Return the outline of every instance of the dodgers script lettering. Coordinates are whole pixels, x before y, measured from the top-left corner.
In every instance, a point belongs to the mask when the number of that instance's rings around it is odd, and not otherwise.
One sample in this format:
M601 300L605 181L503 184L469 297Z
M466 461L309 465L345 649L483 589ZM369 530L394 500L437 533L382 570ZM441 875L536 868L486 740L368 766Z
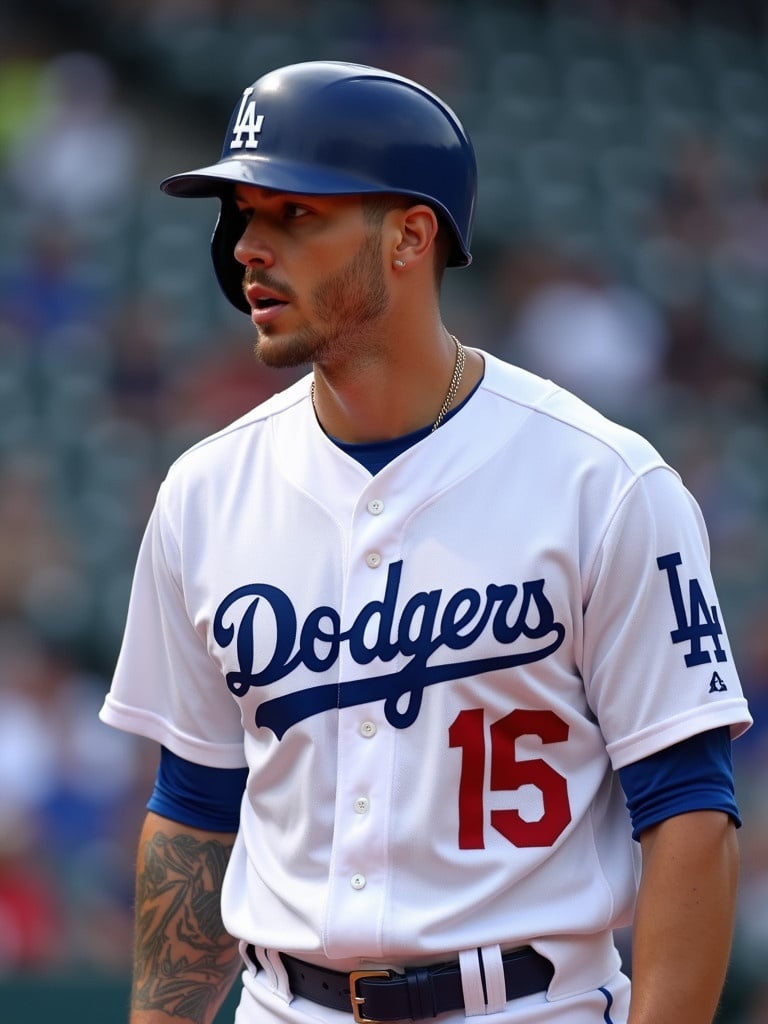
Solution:
M355 664L387 663L405 655L409 661L395 672L312 687L262 702L256 713L256 724L270 729L280 738L298 721L333 709L384 700L386 718L395 728L408 728L418 716L425 687L483 672L505 669L542 660L561 647L566 628L555 620L554 609L545 595L545 579L515 584L487 584L484 594L468 586L445 598L442 589L414 593L401 607L399 599L403 562L390 564L383 598L365 604L348 627L343 629L339 611L329 606L314 607L300 624L291 598L278 587L263 583L248 584L231 591L218 606L213 623L214 640L223 649L235 643L239 671L226 673L227 686L235 696L242 697L253 687L264 687L301 668L320 674L335 665L343 643ZM465 650L477 642L488 631L496 642L510 649L522 638L537 642L490 657L440 664L429 663L441 649ZM268 650L256 641L259 619L269 622L272 639Z

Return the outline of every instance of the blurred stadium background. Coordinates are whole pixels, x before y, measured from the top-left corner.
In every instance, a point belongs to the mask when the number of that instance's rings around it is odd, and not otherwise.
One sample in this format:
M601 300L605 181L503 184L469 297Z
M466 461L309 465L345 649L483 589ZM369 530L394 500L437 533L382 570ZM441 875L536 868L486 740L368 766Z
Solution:
M768 672L768 17L765 3L632 0L537 2L450 0L58 0L6 0L0 13L0 1020L5 1024L124 1022L131 937L132 866L137 830L156 763L153 749L101 727L96 718L119 644L135 553L158 484L169 462L188 444L231 420L291 378L260 370L249 354L249 323L228 308L212 279L207 246L217 203L179 203L158 193L161 177L215 157L233 102L244 86L271 67L301 59L357 59L416 77L452 102L474 137L482 176L473 269L446 278L445 317L457 335L556 379L649 437L682 474L707 516L722 605L757 725L734 751L745 827L741 833L744 868L733 964L719 1020L724 1024L765 1024L768 1020L768 741L763 734Z

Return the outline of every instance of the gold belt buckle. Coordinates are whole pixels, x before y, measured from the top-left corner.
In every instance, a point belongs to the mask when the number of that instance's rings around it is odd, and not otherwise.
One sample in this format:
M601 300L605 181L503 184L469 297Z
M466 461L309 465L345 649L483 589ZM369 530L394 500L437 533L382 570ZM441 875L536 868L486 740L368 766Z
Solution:
M383 1023L360 1015L365 998L357 994L357 982L362 979L375 977L390 978L390 972L386 970L379 970L375 971L356 971L350 972L349 977L350 996L354 1020L359 1024L381 1024Z

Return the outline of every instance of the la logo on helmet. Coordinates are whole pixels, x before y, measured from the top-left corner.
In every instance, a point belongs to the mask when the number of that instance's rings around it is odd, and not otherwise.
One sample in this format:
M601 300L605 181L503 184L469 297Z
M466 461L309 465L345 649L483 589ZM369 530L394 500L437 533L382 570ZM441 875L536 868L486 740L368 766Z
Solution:
M254 99L249 100L249 96L254 92L253 87L249 87L244 90L241 102L232 132L232 137L230 143L230 149L258 149L258 134L262 129L264 118L263 114L256 114Z

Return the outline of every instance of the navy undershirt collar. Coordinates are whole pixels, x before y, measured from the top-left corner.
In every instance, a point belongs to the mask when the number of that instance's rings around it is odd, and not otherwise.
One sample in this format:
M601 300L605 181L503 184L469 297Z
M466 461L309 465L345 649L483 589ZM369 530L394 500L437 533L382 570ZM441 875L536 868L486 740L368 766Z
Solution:
M414 445L428 436L432 431L432 427L428 426L396 438L379 441L356 443L343 441L331 435L327 435L334 444L361 464L371 475L375 475L390 462ZM446 415L443 424L460 412L474 394L479 386L480 380L466 398Z

